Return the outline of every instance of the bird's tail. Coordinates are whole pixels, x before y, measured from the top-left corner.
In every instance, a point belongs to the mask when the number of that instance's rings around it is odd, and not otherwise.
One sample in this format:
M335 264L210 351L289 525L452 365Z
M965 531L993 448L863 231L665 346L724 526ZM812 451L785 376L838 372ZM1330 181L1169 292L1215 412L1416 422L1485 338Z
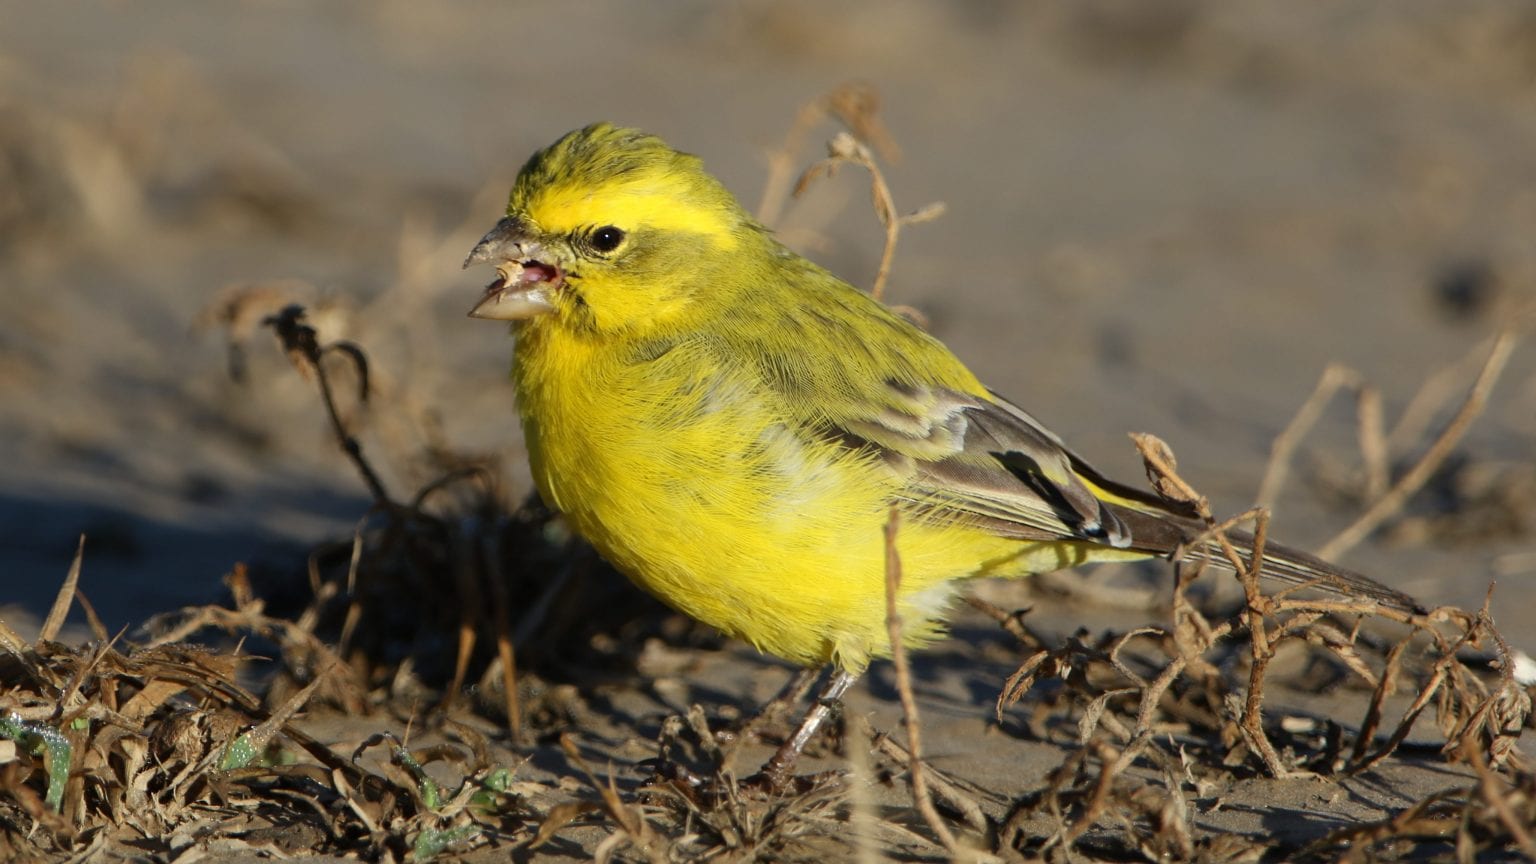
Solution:
M1412 597L1353 571L1335 565L1307 553L1274 542L1265 542L1260 577L1286 585L1324 592L1346 598L1376 601L1383 607L1421 615L1427 610ZM1140 506L1111 505L1115 513L1129 528L1133 547L1152 554L1167 555L1183 547L1188 555L1230 569L1230 564L1219 542L1211 540L1189 548L1207 529L1200 520L1171 512L1160 502L1138 502ZM1254 536L1246 531L1229 530L1224 533L1245 560L1253 554Z
M1259 576L1287 585L1312 589L1352 599L1374 600L1383 607L1421 615L1427 611L1415 598L1358 573L1332 564L1305 552L1275 543L1265 542ZM1245 560L1253 553L1254 538L1249 532L1232 530L1225 534ZM1216 563L1228 566L1226 556L1219 543L1211 541L1199 554Z

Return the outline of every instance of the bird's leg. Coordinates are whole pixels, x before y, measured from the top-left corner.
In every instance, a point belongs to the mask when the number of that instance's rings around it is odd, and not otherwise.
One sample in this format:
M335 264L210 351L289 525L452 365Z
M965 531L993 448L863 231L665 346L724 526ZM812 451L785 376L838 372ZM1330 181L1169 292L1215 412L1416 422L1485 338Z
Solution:
M816 700L790 738L785 741L765 764L761 773L772 789L782 788L789 779L791 770L800 753L847 690L858 678L857 674L840 668L835 670L818 694Z
M775 696L762 706L760 710L741 727L740 734L756 737L764 726L777 726L783 716L801 701L814 683L821 670L821 668L799 668Z

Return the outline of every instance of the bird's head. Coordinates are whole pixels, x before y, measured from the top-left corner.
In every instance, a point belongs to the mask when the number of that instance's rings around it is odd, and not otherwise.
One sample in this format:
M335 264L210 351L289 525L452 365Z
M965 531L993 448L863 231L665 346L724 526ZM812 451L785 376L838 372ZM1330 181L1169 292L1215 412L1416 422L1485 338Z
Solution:
M743 243L754 242L762 231L696 157L672 149L658 137L600 122L572 132L532 156L523 167L510 194L507 213L471 252L464 266L491 262L499 273L470 315L488 319L557 321L564 326L589 332L644 331L680 313L707 286L727 281L713 278Z

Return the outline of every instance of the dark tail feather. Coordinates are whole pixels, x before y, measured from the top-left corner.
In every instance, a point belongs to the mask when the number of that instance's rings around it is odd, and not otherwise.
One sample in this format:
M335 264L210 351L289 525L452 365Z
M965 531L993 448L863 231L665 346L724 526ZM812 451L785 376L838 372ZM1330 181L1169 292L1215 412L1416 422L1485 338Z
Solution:
M1414 614L1423 614L1428 611L1414 598L1360 574L1337 566L1304 552L1276 543L1266 542L1260 576L1288 585L1303 586L1347 598L1373 600L1385 607ZM1245 557L1252 552L1253 536L1247 532L1229 531L1226 535ZM1218 544L1212 544L1208 554L1219 563L1225 563L1225 558Z
M1357 573L1337 566L1304 552L1271 542L1266 542L1260 576L1291 586L1301 586L1346 598L1374 600L1384 607L1414 614L1424 614L1427 610L1414 598ZM1114 511L1130 529L1133 548L1166 555L1203 533L1205 527L1196 520L1173 514L1153 513L1112 504ZM1246 531L1228 530L1227 537L1245 558L1252 553L1253 536ZM1210 542L1203 550L1192 550L1192 554L1224 567L1230 567L1219 544Z

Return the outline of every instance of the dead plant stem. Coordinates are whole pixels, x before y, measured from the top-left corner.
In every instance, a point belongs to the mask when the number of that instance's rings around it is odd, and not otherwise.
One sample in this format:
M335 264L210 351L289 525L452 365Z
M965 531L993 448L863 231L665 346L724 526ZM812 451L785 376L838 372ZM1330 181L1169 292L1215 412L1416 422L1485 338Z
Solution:
M912 689L909 668L903 640L903 621L898 608L899 589L902 576L900 559L896 544L899 527L899 512L892 507L884 530L886 573L886 623L910 753L909 776L914 803L925 820L952 856L959 856L960 850L956 840L933 805L924 777L918 711Z
M1484 364L1460 409L1426 451L1399 479L1395 484L1352 523L1317 551L1317 556L1329 561L1352 548L1403 507L1409 497L1422 487L1450 454L1472 423L1483 412L1488 395L1500 376L1517 341L1514 330L1505 330L1496 337Z

